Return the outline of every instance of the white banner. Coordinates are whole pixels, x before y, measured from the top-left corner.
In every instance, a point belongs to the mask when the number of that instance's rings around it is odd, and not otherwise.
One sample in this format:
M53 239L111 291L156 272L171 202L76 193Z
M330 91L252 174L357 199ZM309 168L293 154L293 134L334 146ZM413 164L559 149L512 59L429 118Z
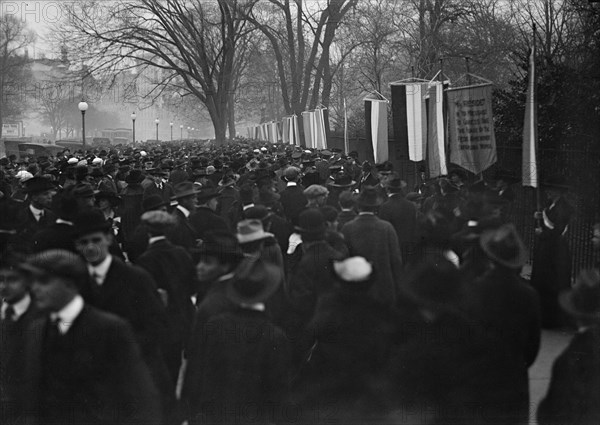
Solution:
M424 156L426 146L427 134L427 125L426 112L425 95L427 91L428 83L415 83L406 85L406 97L407 119L408 139L409 159L412 161L421 161L425 159Z
M388 144L388 125L387 108L388 102L384 100L365 99L371 102L371 132L374 161L377 164L383 163L389 159Z

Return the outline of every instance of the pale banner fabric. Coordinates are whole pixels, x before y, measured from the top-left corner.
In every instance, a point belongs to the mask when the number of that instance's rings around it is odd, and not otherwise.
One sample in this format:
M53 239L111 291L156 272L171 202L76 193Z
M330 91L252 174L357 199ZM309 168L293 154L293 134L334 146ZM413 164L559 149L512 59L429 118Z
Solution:
M388 144L388 123L387 110L388 102L384 100L366 99L371 102L371 131L374 160L375 164L383 163L389 159Z
M429 121L427 137L428 143L428 165L430 178L432 178L447 174L446 151L444 142L445 140L445 134L443 112L443 84L440 82L435 82L430 86L428 91L429 95Z
M537 137L537 106L535 100L535 45L534 43L529 60L529 78L526 98L525 113L525 118L523 134L522 174L522 185L538 188L538 174L536 153Z
M408 132L409 160L414 161L421 161L425 159L424 156L427 137L427 126L426 109L424 95L426 94L428 83L415 83L406 85L407 128Z
M315 112L307 111L302 112L303 124L305 143L306 148L313 148L313 140L312 136L313 134L311 130L312 129L312 125L314 114Z

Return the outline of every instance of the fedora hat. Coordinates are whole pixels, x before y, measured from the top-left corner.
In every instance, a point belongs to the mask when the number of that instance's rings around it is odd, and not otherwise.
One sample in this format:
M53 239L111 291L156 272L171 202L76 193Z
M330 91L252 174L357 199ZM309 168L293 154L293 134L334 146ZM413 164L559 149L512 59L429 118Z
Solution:
M242 212L246 219L256 219L260 220L264 223L268 219L273 216L274 213L267 208L266 206L262 205L255 205L255 206L248 208Z
M268 263L257 257L252 257L243 261L237 269L234 278L229 281L226 292L227 297L236 304L253 304L265 302L276 292L280 285L283 278L281 270L277 266Z
M390 193L403 193L404 189L409 185L406 182L398 177L395 177L389 181L387 188Z
M582 270L577 278L575 283L570 290L563 291L559 296L559 302L562 308L570 314L577 318L595 321L600 321L600 273L598 269Z
M316 235L325 234L326 230L326 221L324 215L318 209L314 208L308 208L300 213L298 219L298 226L296 226L296 230L302 234Z
M262 221L258 219L246 219L241 221L237 225L237 233L236 235L239 243L243 244L266 239L275 236L271 233L265 232L263 226Z
M126 178L125 177L125 182L128 184L135 184L140 183L144 180L144 176L141 170L139 169L132 169L128 174Z
M44 177L39 177L35 176L37 177L32 177L26 180L24 189L25 193L29 194L33 194L47 191L48 190L56 190L55 186L52 181Z
M206 188L201 188L197 193L197 197L198 201L200 204L204 203L213 198L219 197L222 195L221 192L214 188L208 187L204 187Z
M193 252L201 257L204 256L213 256L223 260L241 260L244 256L236 236L229 232L222 231L206 233L205 238L199 247Z
M201 192L201 186L192 182L186 181L177 184L174 188L175 195L170 198L173 199L178 199L190 196L194 196Z
M355 185L357 181L354 181L350 175L343 171L339 171L329 178L333 181L327 184L332 187L345 188L351 187Z
M527 250L516 229L513 224L505 224L495 229L491 229L483 232L480 238L480 246L489 258L493 261L499 264L512 269L520 269L527 261Z
M366 186L360 193L357 202L359 206L370 207L375 207L379 206L384 202L378 191L375 187L370 186Z
M98 209L88 209L76 215L73 221L74 225L74 232L77 238L90 233L101 232L107 232L111 229L111 225L105 218L103 213Z
M142 203L142 207L145 212L155 210L161 207L167 206L171 203L163 200L161 196L154 194L156 195L151 195L143 199Z
M100 190L102 191L96 191L95 196L97 200L103 199L107 199L112 205L116 205L119 204L122 200L121 196L117 195L115 192L104 190Z
M72 190L73 195L77 198L90 198L95 196L99 191L93 189L93 188L90 184L86 183L80 183L76 185L75 186Z

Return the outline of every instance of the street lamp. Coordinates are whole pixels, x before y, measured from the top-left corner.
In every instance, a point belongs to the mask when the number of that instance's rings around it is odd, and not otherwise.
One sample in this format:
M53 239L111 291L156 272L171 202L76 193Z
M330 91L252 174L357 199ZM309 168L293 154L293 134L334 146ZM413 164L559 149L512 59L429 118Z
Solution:
M132 123L132 134L133 146L135 146L135 140L136 142L135 135L135 129L136 113L134 112L133 111L131 115Z
M173 122L170 122L170 139L172 143L173 137Z
M180 141L182 141L183 137L182 138L183 131L183 127L185 126L181 125L180 126Z
M25 137L26 126L25 125L21 126L23 127L23 137Z
M84 153L86 149L85 128L85 113L88 108L88 104L82 99L82 100L78 105L78 109L81 111L82 115L82 137L83 147Z
M157 118L155 119L156 129L156 139L158 143L159 137L158 139L159 119Z

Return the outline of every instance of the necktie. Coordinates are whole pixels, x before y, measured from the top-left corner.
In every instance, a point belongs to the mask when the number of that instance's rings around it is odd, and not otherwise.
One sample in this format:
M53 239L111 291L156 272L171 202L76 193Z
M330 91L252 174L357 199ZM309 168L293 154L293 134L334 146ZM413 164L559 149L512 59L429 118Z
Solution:
M15 320L15 311L13 306L12 305L8 305L5 311L5 320L7 320L11 322L14 322Z
M92 272L92 277L97 285L101 285L103 282L102 276L100 274L95 271Z

